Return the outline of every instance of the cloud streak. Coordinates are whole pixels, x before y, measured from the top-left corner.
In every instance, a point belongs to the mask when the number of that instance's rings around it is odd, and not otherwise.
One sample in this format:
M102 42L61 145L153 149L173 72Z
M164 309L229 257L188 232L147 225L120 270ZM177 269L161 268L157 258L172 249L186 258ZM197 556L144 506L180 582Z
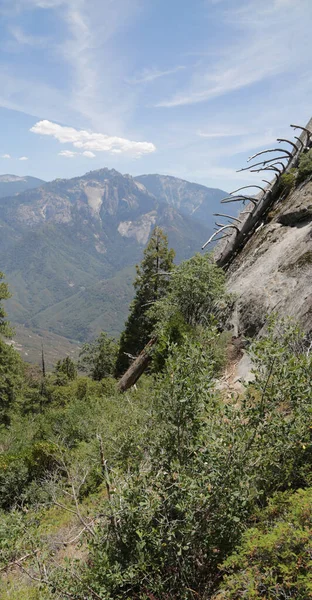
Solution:
M71 144L76 148L83 150L89 153L84 155L90 157L92 152L108 152L114 154L124 153L137 157L155 152L156 148L154 144L150 142L141 142L133 141L115 136L110 136L100 133L95 133L83 130L78 130L74 128L60 125L47 120L43 120L36 123L30 130L33 133L52 137L63 144Z
M260 5L257 0L252 0L235 9L223 12L224 19L237 27L237 40L230 45L226 46L227 50L222 47L217 63L197 68L188 86L183 90L166 99L156 102L155 107L171 108L205 102L255 84L260 84L268 79L286 72L296 71L300 62L302 67L308 60L306 49L309 37L309 28L304 28L302 24L310 5L309 0L298 0L295 4L289 0L272 0L271 7ZM301 31L300 36L296 36L296 46L284 42L295 31Z
M160 78L175 74L187 68L182 65L171 69L165 70L160 70L156 68L144 69L141 73L136 76L132 78L128 78L126 81L131 84L136 84L147 83L152 82Z

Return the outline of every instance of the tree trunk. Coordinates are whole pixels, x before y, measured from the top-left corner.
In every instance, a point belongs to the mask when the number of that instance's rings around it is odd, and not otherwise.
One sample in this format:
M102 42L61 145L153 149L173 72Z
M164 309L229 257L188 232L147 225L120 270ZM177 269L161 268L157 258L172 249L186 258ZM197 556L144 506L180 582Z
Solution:
M134 361L118 382L118 387L119 391L123 392L125 391L135 384L146 369L151 360L151 351L157 340L157 337L153 337L144 348L137 358Z

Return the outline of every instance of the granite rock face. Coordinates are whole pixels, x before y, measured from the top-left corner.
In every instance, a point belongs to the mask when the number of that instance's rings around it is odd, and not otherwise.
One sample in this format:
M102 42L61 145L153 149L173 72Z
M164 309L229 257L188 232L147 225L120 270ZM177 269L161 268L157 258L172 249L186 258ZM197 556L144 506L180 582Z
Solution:
M308 333L312 333L312 181L306 181L285 198L279 200L240 253L235 258L228 271L228 290L237 296L231 320L235 335L249 336L253 337L262 332L269 314L275 312L283 316L290 316L299 321L303 329Z

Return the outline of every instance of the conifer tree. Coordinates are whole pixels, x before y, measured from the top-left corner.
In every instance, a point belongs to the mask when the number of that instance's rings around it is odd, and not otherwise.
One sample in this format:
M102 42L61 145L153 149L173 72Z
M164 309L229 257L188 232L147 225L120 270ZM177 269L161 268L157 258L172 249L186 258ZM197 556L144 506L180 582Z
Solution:
M17 351L11 346L4 341L3 337L8 337L13 333L6 319L6 313L3 307L2 301L11 297L7 284L3 281L4 275L0 271L0 425L9 425L10 420L9 413L20 392L22 386L23 372L23 368L22 361Z
M68 380L72 381L73 380L77 377L77 369L75 364L73 360L68 356L63 359L58 360L55 367L55 371L62 381L62 376L64 376Z
M152 304L164 296L168 287L168 278L161 273L167 273L172 270L175 253L173 249L168 249L168 238L158 226L153 231L148 244L144 252L144 257L140 265L136 267L137 272L137 276L134 282L135 293L135 297L130 307L130 313L120 340L120 347L116 365L116 375L119 376L127 369L131 361L131 356L135 356L141 351L148 341L153 329L154 321L148 312Z
M3 281L2 281L4 277L3 273L0 272L0 334L4 336L9 336L11 332L9 325L5 319L6 315L6 314L2 305L2 301L8 299L11 295L8 289L8 285Z

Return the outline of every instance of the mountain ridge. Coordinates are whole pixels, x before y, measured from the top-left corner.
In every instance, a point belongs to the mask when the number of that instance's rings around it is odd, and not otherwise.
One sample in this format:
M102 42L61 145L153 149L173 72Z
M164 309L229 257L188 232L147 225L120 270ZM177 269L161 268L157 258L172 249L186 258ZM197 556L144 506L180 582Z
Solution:
M0 176L0 198L9 197L18 193L21 193L26 190L35 188L47 182L38 178L30 176L26 176L22 177L11 174L4 174Z
M139 181L129 175L123 175L114 169L103 168L72 179L57 179L13 196L0 199L0 222L2 235L0 241L0 264L7 277L13 297L7 304L10 321L32 328L46 330L68 338L83 341L94 338L102 329L116 336L121 331L133 293L132 283L135 264L141 260L144 247L154 226L159 225L168 235L169 245L176 250L177 261L187 258L200 249L201 244L211 232L208 215L206 224L193 219L189 213L177 210L176 206L181 204L181 196L177 195L174 202L162 202ZM198 184L190 184L189 205L195 201L193 185ZM184 188L184 198L188 197Z

